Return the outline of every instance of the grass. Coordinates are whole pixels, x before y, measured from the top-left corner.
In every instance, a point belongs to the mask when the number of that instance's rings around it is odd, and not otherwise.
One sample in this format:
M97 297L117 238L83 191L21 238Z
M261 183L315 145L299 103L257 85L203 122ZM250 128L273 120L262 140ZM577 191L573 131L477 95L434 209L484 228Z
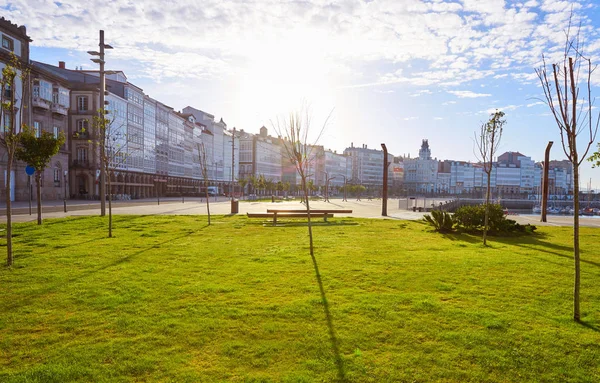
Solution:
M393 220L338 219L315 227L316 254L331 315L331 327L338 341L343 372L337 370L328 325L308 249L307 227L300 225L273 227L241 217L215 217L209 228L203 216L116 216L114 238L108 240L105 219L98 217L46 220L42 228L32 224L15 225L15 267L0 269L0 382L327 382L342 379L352 382L596 382L600 380L600 264L598 229L582 228L582 324L574 323L571 319L572 277L571 228L540 227L537 235L517 238L491 238L489 247L483 248L477 236L435 234L423 223Z

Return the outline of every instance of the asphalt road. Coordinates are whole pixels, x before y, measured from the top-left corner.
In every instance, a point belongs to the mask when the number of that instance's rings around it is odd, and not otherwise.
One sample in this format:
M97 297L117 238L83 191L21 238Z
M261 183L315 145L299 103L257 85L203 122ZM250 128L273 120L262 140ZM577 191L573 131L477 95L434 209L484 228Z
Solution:
M187 198L184 203L180 198L162 199L159 206L156 200L115 201L112 211L116 215L207 215L206 201L197 198L191 199ZM336 214L336 216L346 216L366 218L412 220L420 220L425 213L406 211L406 205L394 199L388 200L388 217L382 217L381 200L373 200L363 199L359 201L351 199L345 202L340 199L331 199L331 202L311 201L311 207L315 209L353 209L353 214ZM75 201L69 201L67 208L68 212L64 214L62 201L45 203L42 209L44 218L59 218L67 216L100 215L99 202ZM305 207L299 201L269 202L239 201L239 214L243 215L249 212L266 212L267 208L300 209ZM548 223L540 223L540 216L526 215L513 215L509 217L523 224L531 223L535 225L564 226L572 226L573 217L548 215ZM16 203L12 222L24 222L36 220L35 206L31 215L28 214L28 205L23 203ZM231 213L231 202L222 197L217 201L211 197L210 208L211 214L224 215ZM581 226L600 227L600 217L580 217ZM0 222L6 223L6 216L4 210L0 208Z

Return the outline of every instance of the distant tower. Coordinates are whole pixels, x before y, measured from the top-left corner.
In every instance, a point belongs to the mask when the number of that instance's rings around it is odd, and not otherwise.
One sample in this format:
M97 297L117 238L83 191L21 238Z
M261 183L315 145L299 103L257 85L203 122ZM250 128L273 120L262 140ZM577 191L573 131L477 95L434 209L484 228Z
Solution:
M430 160L431 158L431 152L428 144L428 140L427 139L423 139L421 148L419 151L419 158L422 160Z
M268 133L267 128L264 126L262 126L259 131L260 133L258 134L262 137L267 137Z

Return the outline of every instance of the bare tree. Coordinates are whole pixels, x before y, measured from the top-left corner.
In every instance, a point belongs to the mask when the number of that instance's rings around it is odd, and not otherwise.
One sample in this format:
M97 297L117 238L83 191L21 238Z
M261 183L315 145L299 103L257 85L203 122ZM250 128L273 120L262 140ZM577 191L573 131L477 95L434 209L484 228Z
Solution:
M199 158L200 167L204 183L204 186L206 201L208 220L208 224L210 227L211 222L209 198L208 185L209 181L208 174L208 165L206 155L206 151L203 143L198 144L198 148Z
M479 135L475 132L475 141L477 149L476 155L483 164L483 170L486 174L487 178L483 236L483 245L487 246L487 235L489 228L489 208L491 197L491 175L493 168L493 159L498 149L502 137L503 127L506 122L503 118L505 114L501 111L497 110L491 114L489 120L481 125Z
M6 230L7 246L7 267L12 266L13 262L12 231L12 210L11 191L10 186L12 182L12 171L16 153L19 143L19 137L20 127L24 126L24 122L23 118L26 100L28 99L29 81L29 69L22 64L14 53L11 53L11 59L2 70L2 77L0 80L0 122L2 125L2 130L0 133L0 143L6 151L6 197L6 204L7 226ZM19 95L19 92L18 79L22 85L22 91Z
M573 167L574 193L573 197L575 214L573 220L574 283L573 300L573 317L575 321L580 321L580 255L579 232L579 169L595 139L600 119L600 114L594 116L593 111L594 101L591 88L592 83L591 76L596 68L589 57L585 56L579 27L575 36L571 35L572 12L566 32L566 40L561 61L548 66L544 54L542 58L542 66L535 69L544 92L545 100L559 129L563 150ZM578 139L582 141L583 153L578 147ZM580 85L585 87L584 94L580 95Z
M294 166L301 179L301 187L306 203L307 222L309 238L309 250L321 296L323 304L336 364L338 371L338 379L345 382L345 375L343 367L343 362L340 355L338 343L335 333L329 307L314 251L312 226L310 210L308 178L313 175L309 174L311 167L311 162L315 160L312 152L326 127L331 114L326 119L313 144L309 144L309 135L311 124L311 118L310 111L305 107L300 111L292 113L286 118L282 119L278 119L272 124L278 136L282 138L282 143L287 157Z
M96 129L94 136L96 139L96 144L101 148L98 152L104 166L104 171L108 189L108 210L109 216L108 237L112 238L113 221L112 212L112 178L115 171L124 165L128 158L136 151L128 149L127 141L128 137L124 130L124 124L120 124L116 123L116 115L113 114L110 118L97 116L94 117L94 125ZM99 110L99 116L103 110Z

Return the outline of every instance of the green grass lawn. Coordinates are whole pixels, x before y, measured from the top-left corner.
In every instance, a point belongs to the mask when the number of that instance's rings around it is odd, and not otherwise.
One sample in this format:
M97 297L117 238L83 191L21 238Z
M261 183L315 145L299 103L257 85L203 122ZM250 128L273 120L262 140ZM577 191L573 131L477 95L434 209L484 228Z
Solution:
M46 220L42 228L32 224L15 225L15 267L0 267L0 382L317 382L335 381L341 376L352 382L600 382L600 230L582 228L582 324L572 322L572 265L570 228L540 227L536 236L491 239L489 248L481 247L479 238L467 235L438 235L419 222L393 220L337 219L314 226L316 255L332 319L329 328L309 252L306 225L273 227L242 217L213 217L213 225L207 228L205 217L179 216L116 216L115 238L106 238L106 220L99 217ZM329 330L337 336L342 370L337 367Z

